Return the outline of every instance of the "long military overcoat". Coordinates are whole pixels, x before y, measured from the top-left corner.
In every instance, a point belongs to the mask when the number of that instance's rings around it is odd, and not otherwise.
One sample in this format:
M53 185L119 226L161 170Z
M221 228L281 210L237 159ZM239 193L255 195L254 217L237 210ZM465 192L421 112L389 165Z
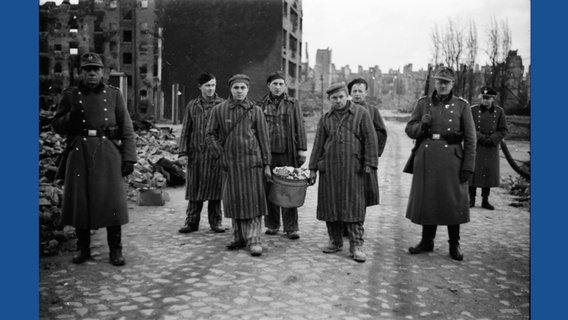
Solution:
M451 225L469 222L470 218L468 196L468 182L460 183L459 178L461 170L473 172L475 164L475 157L476 135L470 107L467 101L451 94L445 101L439 101L435 91L431 97L424 97L418 100L405 129L408 136L413 139L425 138L416 151L413 170L413 175L406 217L414 223L424 225ZM443 139L432 139L431 134L446 134L453 133L463 136L463 143L451 144ZM432 117L432 125L430 131L425 131L421 123L422 116L429 112Z
M209 101L205 99L201 96L190 101L187 105L180 138L179 151L180 156L187 156L186 188L185 195L185 199L192 201L221 200L222 180L222 173L215 155L206 141L206 127L214 106L224 101L215 94Z
M298 150L307 151L307 141L302 113L298 101L287 94L283 92L283 97L277 102L271 99L270 93L262 98L257 104L262 109L268 125L272 158L271 163L273 167L278 166L288 166L299 167L298 158Z
M121 172L121 165L122 161L137 162L137 156L135 146L135 136L132 123L121 94L118 88L102 84L95 90L89 90L84 87L67 89L63 95L52 124L55 131L60 134L67 136L67 147L69 151L67 158L60 166L60 170L65 170L64 195L62 206L63 223L84 229L96 229L102 227L127 224L128 220L127 203L125 185ZM86 135L84 130L104 128L118 126L120 140L112 140L104 136L92 136ZM77 110L82 115L78 123L70 117L70 110Z
M225 217L236 219L251 219L266 214L267 208L265 190L265 180L263 167L270 164L271 157L267 124L262 110L247 98L241 102L235 100L231 98L214 107L207 128L207 140L212 146L225 173L223 180L222 193L223 205Z
M475 167L474 175L470 178L469 185L476 187L496 187L500 185L500 171L499 156L500 144L502 140L508 132L508 128L505 115L503 108L493 104L490 108L480 105L476 105L472 106L472 113L477 135L477 143ZM491 145L485 145L480 142L488 136L491 140Z
M317 220L334 221L357 222L364 221L366 209L364 190L365 174L364 169L366 165L376 170L378 162L377 140L369 112L364 107L347 101L347 110L342 113L332 110L326 113L319 122L308 168L319 172L318 200L317 205Z
M382 154L386 145L387 137L387 132L386 127L383 120L378 108L370 104L365 101L358 103L369 111L377 139L378 156L381 157ZM365 184L365 189L366 205L369 206L380 204L379 191L378 177L377 170L373 170L373 171L367 178Z

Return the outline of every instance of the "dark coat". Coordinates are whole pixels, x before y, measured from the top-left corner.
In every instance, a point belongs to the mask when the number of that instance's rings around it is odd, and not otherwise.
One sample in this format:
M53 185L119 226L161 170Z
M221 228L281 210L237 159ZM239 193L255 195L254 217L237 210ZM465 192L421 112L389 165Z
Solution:
M58 107L52 124L55 131L60 134L67 136L68 157L60 166L60 170L65 170L64 195L62 207L63 223L84 229L96 229L102 227L127 224L128 220L127 203L125 185L121 172L121 163L125 161L132 162L137 162L137 156L135 146L135 136L131 120L119 89L114 87L101 84L96 90L89 90L83 87L66 89L63 94L62 100ZM119 139L112 140L104 136L86 136L84 130L104 128L118 126ZM79 119L70 116L72 109L81 114Z
M504 111L504 109L494 104L490 108L480 105L475 105L471 108L477 135L477 143L475 167L474 175L470 178L469 185L476 187L496 187L500 185L500 171L499 156L500 144L502 140L508 132L508 128ZM482 142L488 136L491 140L491 145L486 145Z
M439 101L435 91L432 96L419 99L404 130L411 139L424 139L416 151L413 170L413 176L406 217L416 224L427 225L451 225L465 223L470 221L467 182L460 184L459 177L461 170L474 172L475 158L476 135L470 107L466 100L450 95L447 100ZM451 144L442 139L434 140L427 134L446 134L453 133L463 136L463 143ZM432 117L432 125L430 131L425 131L421 123L422 116L428 112Z
M284 93L282 98L278 100L272 99L270 93L262 98L257 104L262 110L265 116L268 127L270 139L270 146L272 157L272 166L288 166L299 167L298 158L298 150L307 151L307 141L302 112L297 100Z
M241 103L231 98L214 107L207 128L207 141L212 147L220 162L221 168L226 172L223 181L222 194L224 213L227 218L240 219L250 219L265 215L267 210L265 188L264 166L269 165L271 160L270 149L270 143L267 124L262 110L247 98Z
M214 106L224 101L216 95L208 102L201 96L190 101L187 105L180 138L179 149L179 156L188 156L186 179L186 186L185 199L192 201L221 200L222 173L214 153L211 149L206 141L206 127Z
M348 101L347 111L342 114L337 111L332 110L326 113L319 122L308 168L319 172L319 180L317 210L317 219L325 221L336 221L359 222L365 220L366 203L364 194L365 176L364 167L368 166L376 170L378 162L377 140L369 112L363 107Z

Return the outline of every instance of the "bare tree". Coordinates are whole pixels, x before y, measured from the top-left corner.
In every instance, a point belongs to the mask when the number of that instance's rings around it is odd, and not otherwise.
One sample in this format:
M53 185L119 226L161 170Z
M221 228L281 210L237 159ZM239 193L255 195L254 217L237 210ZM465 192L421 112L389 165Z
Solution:
M469 24L467 37L466 42L466 52L467 56L466 60L468 84L467 96L468 101L472 101L472 98L475 90L474 85L474 77L475 79L474 71L474 67L476 62L477 56L478 47L477 38L477 29L475 21L471 20Z
M485 80L486 84L492 87L499 92L500 104L503 106L506 99L509 93L507 89L507 81L509 80L509 76L507 58L511 48L512 38L510 29L507 20L497 21L496 17L493 17L488 32L488 39L487 52L490 64L490 68L485 72Z
M433 65L436 66L439 64L441 51L442 39L439 28L437 24L435 24L432 30L431 37L432 37L433 61Z

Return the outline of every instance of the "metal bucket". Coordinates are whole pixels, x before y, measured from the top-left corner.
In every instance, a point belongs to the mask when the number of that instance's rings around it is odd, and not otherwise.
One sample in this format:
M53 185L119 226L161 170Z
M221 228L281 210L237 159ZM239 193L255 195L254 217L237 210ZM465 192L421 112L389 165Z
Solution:
M304 179L298 180L286 179L273 174L272 177L273 182L269 193L268 200L278 206L286 208L295 208L300 207L304 204L308 184L308 180Z

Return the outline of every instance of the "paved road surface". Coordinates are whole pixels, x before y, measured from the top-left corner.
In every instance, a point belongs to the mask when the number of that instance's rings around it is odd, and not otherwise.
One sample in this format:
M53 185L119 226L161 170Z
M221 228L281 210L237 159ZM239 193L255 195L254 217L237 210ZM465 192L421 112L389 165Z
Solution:
M529 244L530 215L528 210L508 206L514 200L502 189L494 189L492 199L498 209L489 211L476 207L471 212L471 222L462 226L462 248L465 255L464 261L459 262L449 259L446 227L439 227L434 252L415 256L407 254L407 248L419 241L421 228L404 218L411 176L401 172L411 147L411 141L403 132L403 123L388 120L389 138L379 169L381 205L369 208L365 225L365 250L368 256L367 263L358 263L349 258L347 251L336 254L323 254L320 249L328 242L325 223L315 219L317 185L309 188L305 204L299 211L301 239L293 241L280 236L262 236L264 251L262 257L251 257L247 251L226 251L225 246L232 238L231 233L217 234L208 231L206 212L204 208L199 232L181 235L176 231L183 224L186 204L183 188L167 188L171 200L161 207L140 207L130 203L131 222L123 228L124 255L128 264L122 268L109 265L105 230L98 230L93 236L94 260L81 265L69 263L73 252L63 252L58 256L40 259L40 319L366 319L529 319ZM230 221L224 218L223 225L230 228Z

